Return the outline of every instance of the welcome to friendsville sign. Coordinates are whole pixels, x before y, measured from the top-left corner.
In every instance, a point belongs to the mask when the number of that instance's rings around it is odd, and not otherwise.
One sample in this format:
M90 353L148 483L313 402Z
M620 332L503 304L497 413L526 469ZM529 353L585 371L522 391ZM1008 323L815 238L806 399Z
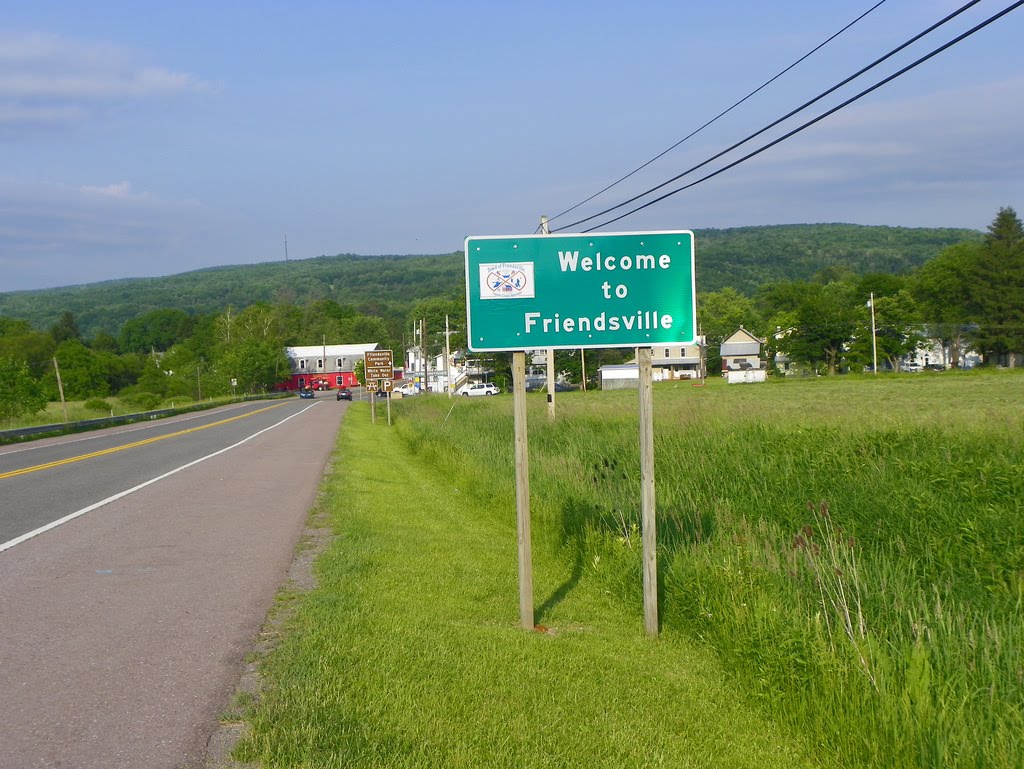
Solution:
M465 242L466 286L469 346L472 351L512 351L519 350L615 347L646 347L665 344L693 344L696 334L694 239L692 231L608 233L596 235L540 235L468 237Z

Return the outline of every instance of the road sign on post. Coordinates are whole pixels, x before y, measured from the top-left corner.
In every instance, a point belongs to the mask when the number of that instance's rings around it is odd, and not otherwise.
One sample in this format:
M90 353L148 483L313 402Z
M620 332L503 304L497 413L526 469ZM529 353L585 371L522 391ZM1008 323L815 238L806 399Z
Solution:
M474 351L508 351L550 348L561 349L693 344L696 336L696 317L693 232L689 231L485 237L470 237L465 240L466 284L469 348Z
M474 351L513 351L517 518L519 528L520 611L523 627L533 624L525 390L525 349L556 349L632 347L637 349L640 403L644 624L649 636L658 634L652 386L652 346L691 345L696 339L696 298L694 268L694 237L691 231L489 237L468 237L465 242L466 287L469 348Z
M374 380L392 380L394 375L393 366L393 350L374 350L364 352L364 379L368 383Z

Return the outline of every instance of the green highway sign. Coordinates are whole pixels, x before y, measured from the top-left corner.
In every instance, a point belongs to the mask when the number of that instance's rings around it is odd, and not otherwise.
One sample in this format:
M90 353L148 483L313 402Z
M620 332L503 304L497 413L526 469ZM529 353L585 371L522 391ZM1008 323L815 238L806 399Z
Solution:
M696 301L694 266L694 237L691 231L468 237L465 242L466 284L469 346L472 351L506 351L600 347L642 347L667 344L692 344L696 336Z

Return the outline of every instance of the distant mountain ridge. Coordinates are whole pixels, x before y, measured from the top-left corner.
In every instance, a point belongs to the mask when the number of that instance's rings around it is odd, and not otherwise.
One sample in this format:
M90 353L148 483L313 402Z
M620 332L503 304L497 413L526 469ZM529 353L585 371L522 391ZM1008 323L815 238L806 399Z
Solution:
M297 260L214 267L156 278L132 278L42 290L0 293L0 316L24 319L41 329L53 324L64 310L72 313L86 337L103 330L116 335L124 321L156 309L174 308L194 313L216 313L230 306L240 309L259 301L290 301L301 304L318 299L330 299L380 317L400 317L417 300L436 297L456 298L464 292L463 254L458 252L444 255L368 256L345 254ZM695 231L698 292L715 291L730 286L748 295L767 283L782 280L806 280L827 267L845 267L857 272L906 273L920 266L951 244L983 237L979 231L953 228L932 229L842 224L807 224L746 227Z

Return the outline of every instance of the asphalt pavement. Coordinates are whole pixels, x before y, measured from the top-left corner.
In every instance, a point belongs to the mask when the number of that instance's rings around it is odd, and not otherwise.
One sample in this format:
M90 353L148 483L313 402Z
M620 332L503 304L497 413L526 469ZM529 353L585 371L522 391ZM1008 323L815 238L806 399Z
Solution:
M33 486L58 525L40 528L37 514L8 531L35 533L0 552L0 769L51 767L65 769L161 769L202 767L206 745L230 699L251 646L291 562L348 404L323 397L312 402L295 400L273 411L191 431L168 423L163 439L148 433L127 434L103 445L103 454L84 442L60 455L62 464L44 468L43 453L0 461L0 521L17 517L13 508L31 504ZM78 498L66 479L77 476L89 491ZM149 450L164 452L163 470L148 463ZM79 440L82 436L49 441L55 444Z

